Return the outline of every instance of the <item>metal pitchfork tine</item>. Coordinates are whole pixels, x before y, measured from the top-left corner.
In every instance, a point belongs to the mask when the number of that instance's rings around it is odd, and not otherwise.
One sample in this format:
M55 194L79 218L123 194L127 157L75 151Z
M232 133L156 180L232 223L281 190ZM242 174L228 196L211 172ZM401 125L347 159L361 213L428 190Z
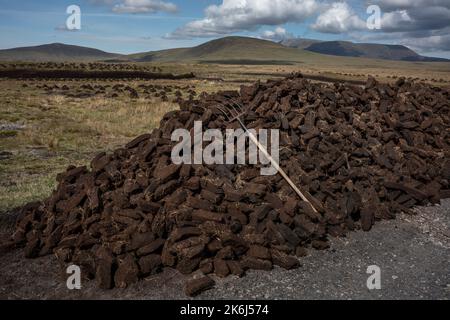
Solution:
M230 122L230 123L237 120L243 129L248 135L250 139L258 148L271 163L271 164L280 174L288 183L301 199L309 204L313 210L313 211L317 213L317 210L311 202L300 190L289 177L286 173L272 157L263 145L261 145L257 138L251 133L245 125L241 118L246 112L243 106L231 97L228 97L231 101L233 103L225 105L219 102L219 106L215 107L224 115L226 120Z

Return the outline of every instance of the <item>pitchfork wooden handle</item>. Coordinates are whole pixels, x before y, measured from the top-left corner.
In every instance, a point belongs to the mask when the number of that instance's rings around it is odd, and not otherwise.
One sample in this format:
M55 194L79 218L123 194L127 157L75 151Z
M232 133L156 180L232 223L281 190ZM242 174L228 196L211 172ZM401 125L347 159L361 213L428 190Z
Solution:
M248 134L250 139L261 151L267 159L269 159L272 165L281 175L288 183L295 192L299 195L301 199L309 204L316 213L317 213L317 211L313 205L299 189L288 176L285 172L279 165L272 157L268 152L263 145L261 145L257 138L251 133L241 121L239 121L244 129Z

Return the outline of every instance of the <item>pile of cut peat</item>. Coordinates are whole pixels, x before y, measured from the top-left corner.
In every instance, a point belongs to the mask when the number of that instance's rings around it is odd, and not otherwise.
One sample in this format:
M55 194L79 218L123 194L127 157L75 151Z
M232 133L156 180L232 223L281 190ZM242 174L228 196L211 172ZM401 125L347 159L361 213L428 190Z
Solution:
M50 198L41 203L29 204L23 208L13 239L16 244L24 246L26 257L32 258L54 253L61 262L80 265L86 276L95 280L100 288L125 287L166 267L175 268L184 274L201 273L224 277L230 274L241 276L248 269L270 270L275 265L288 269L297 267L307 248L327 249L329 236L343 236L347 231L357 229L369 230L376 220L394 218L396 213L418 205L438 202L441 198L450 197L450 94L447 90L400 79L394 84L380 84L370 77L365 87L342 84L322 84L309 82L300 75L294 75L286 79L242 87L240 92L222 92L212 95L203 94L198 100L182 101L180 111L169 112L162 120L160 128L138 138L110 154L101 153L92 160L91 167L71 167L57 177L59 186ZM249 128L280 129L280 163L295 183L310 194L318 213L296 195L280 175L261 176L258 166L240 165L173 165L170 158L172 148L171 133L178 128L192 129L195 120L203 121L204 128L239 128L238 123L228 123L214 106L230 98L240 101L249 110L244 120ZM214 284L210 277L203 276L187 283L186 294L193 295Z

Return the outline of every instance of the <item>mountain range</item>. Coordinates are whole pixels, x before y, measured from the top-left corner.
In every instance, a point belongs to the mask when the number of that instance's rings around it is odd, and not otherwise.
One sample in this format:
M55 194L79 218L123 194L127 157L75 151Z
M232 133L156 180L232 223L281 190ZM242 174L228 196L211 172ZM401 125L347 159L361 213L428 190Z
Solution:
M322 54L351 57L359 57L377 59L404 61L419 61L428 62L449 61L446 59L421 56L406 46L400 45L377 44L373 43L355 43L348 41L324 41L309 39L288 39L280 42L280 44L288 47L301 49Z
M0 61L26 61L41 62L45 61L60 62L90 61L129 62L190 62L244 64L286 64L302 62L317 55L327 55L403 61L416 61L427 62L450 61L446 59L428 57L422 56L405 46L399 45L374 44L368 43L355 43L347 41L324 41L309 39L287 39L278 43L261 39L244 37L226 37L219 39L213 40L192 48L181 48L157 51L152 51L128 55L110 53L96 49L58 43L29 47L24 47L0 50Z

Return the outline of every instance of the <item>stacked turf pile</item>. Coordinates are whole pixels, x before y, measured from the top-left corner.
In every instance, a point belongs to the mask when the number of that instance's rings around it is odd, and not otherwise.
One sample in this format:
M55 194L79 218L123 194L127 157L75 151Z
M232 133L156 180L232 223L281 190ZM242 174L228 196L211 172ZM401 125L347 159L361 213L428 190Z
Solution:
M101 288L126 287L141 278L159 272L162 267L172 267L187 275L197 270L223 277L230 274L241 275L248 269L270 270L274 264L288 269L298 267L298 256L305 255L305 248L326 249L328 236L342 236L349 230L360 229L369 230L376 220L393 218L397 212L449 197L450 165L450 92L401 79L395 85L380 84L370 77L365 88L342 84L333 85L312 83L296 75L286 79L241 88L241 92L224 92L181 103L181 110L166 114L159 129L137 138L111 154L101 153L92 160L91 167L72 167L58 176L59 187L47 201L26 205L18 222L13 241L25 246L25 255L30 258L54 253L62 263L74 263L82 266L85 274L95 279ZM192 129L195 121L202 120L205 128L238 128L238 123L228 123L214 106L232 96L250 110L245 118L248 128L280 129L281 165L296 184L309 193L318 213L300 199L280 176L261 176L258 167L239 165L173 165L170 158L172 148L171 133L178 128ZM189 283L186 293L193 294L213 284L208 277Z

